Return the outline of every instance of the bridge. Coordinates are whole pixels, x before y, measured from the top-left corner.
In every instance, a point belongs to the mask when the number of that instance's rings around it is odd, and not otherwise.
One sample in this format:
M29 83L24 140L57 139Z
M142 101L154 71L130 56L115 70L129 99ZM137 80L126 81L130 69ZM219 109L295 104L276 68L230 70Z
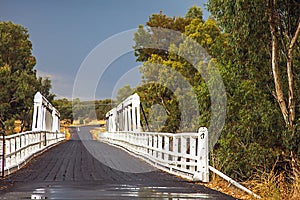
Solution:
M71 128L71 139L66 142L64 133L59 133L59 112L38 92L35 96L32 131L1 137L1 168L2 178L0 188L0 199L137 199L141 198L158 199L232 199L234 198L195 183L195 181L209 182L208 152L207 143L207 128L200 128L197 133L170 134L166 133L149 133L141 131L139 97L135 95L131 96L114 109L107 113L107 132L101 133L95 141L89 132L96 127L91 126Z

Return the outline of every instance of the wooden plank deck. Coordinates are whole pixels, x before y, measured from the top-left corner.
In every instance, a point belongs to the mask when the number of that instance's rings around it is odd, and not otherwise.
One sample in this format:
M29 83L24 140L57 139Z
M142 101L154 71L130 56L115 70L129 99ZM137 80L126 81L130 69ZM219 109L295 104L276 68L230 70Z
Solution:
M130 155L122 150L97 141L92 140L88 131L92 127L82 127L79 134L74 127L72 130L72 136L70 140L52 148L43 154L35 158L24 168L2 180L0 186L0 199L27 199L34 198L37 194L40 198L55 199L158 199L235 199L231 197L218 192L165 173L155 169L137 158ZM85 145L92 147L87 149Z

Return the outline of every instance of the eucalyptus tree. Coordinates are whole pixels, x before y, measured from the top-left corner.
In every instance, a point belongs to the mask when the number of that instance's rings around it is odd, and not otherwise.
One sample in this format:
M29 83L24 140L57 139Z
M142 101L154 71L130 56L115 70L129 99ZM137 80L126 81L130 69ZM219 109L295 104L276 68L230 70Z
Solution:
M35 57L32 54L32 44L29 38L29 34L27 29L20 25L15 24L11 22L6 22L0 21L0 123L1 129L9 134L14 132L14 124L15 120L22 120L21 129L29 128L31 119L34 94L41 88L43 88L43 92L50 94L51 84L50 80L41 81L42 79L38 80L34 68L36 61Z

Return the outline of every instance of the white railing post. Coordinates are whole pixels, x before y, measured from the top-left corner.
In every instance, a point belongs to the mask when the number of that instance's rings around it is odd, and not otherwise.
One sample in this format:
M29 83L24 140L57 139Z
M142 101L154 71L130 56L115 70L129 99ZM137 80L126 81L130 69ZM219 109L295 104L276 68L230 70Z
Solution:
M209 160L208 153L209 153L208 148L208 132L207 128L203 127L200 127L202 128L199 128L198 137L198 141L197 158L198 156L197 165L197 170L193 177L193 180L196 181L209 182L209 163L208 165Z

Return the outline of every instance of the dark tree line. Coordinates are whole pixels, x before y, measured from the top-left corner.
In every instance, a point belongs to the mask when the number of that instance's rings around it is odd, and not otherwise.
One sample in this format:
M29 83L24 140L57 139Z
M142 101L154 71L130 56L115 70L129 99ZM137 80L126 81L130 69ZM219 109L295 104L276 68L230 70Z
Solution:
M91 101L80 101L80 99L69 100L65 98L63 99L57 99L53 101L53 105L60 111L61 116L61 120L62 120L67 124L72 124L74 120L78 120L82 122L87 121L96 120L94 119L101 120L105 120L106 116L105 116L108 111L112 109L112 108L115 104L113 103L115 102L110 99L99 100Z

